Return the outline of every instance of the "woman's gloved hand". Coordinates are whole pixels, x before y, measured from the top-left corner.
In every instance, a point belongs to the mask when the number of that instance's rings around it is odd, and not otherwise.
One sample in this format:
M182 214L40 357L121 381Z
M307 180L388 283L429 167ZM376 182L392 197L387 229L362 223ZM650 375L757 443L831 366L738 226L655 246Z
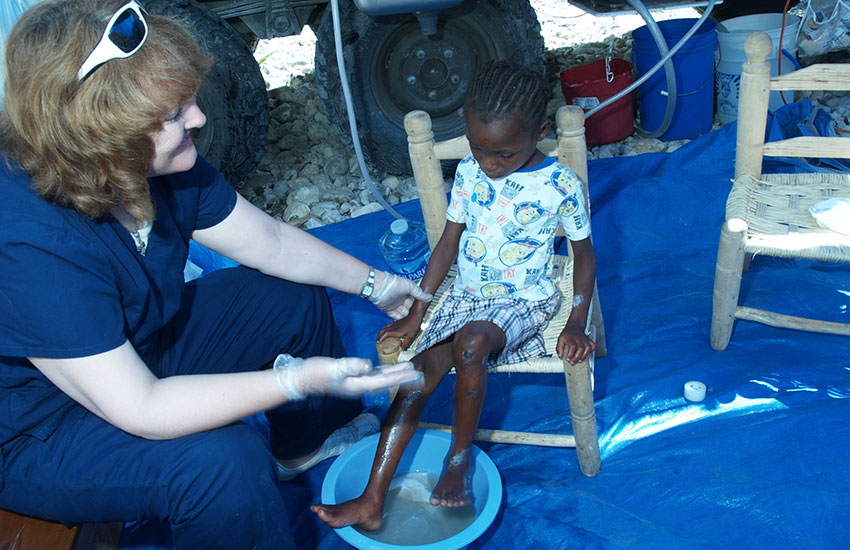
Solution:
M425 382L423 373L415 370L410 362L374 367L368 359L356 358L345 358L313 357L304 359L282 354L277 357L273 366L277 382L284 395L291 401L303 399L309 394L328 394L343 397L358 397L363 394L382 390L398 385L409 387L419 387Z
M387 272L379 271L382 277L376 277L375 289L368 299L393 319L400 319L406 317L415 299L427 303L434 297L420 288L417 284L410 280Z

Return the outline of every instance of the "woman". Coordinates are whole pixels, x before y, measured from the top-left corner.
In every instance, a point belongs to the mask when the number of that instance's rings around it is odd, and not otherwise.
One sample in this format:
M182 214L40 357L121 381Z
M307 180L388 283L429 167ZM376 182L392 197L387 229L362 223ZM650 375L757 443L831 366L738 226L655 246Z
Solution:
M359 395L401 383L422 383L408 363L372 371L368 361L346 358L323 286L363 295L395 319L406 314L414 299L431 299L411 282L383 273L249 205L196 151L189 133L206 122L194 99L209 63L182 26L168 19L145 13L134 1L58 0L39 3L23 15L11 32L6 47L5 107L0 121L0 265L0 467L0 507L66 523L158 518L170 523L177 548L288 548L294 546L277 482L278 470L287 478L349 445L365 432ZM185 284L182 277L190 238L242 264ZM239 419L264 410L270 422L271 443Z

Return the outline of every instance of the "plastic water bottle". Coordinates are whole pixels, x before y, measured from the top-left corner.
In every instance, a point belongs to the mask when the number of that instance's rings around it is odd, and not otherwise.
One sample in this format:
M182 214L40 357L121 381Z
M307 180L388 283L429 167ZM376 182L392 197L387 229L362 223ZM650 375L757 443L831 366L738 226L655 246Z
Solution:
M389 230L380 238L379 246L389 271L403 277L416 281L421 280L431 253L424 224L417 222L410 222L404 219L393 220Z

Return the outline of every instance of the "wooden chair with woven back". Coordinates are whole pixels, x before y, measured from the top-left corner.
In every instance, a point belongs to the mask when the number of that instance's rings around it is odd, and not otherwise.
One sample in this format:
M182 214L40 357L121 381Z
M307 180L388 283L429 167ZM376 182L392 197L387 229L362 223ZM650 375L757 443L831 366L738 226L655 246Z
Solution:
M772 78L767 57L771 50L771 39L765 32L755 31L745 40L745 51L748 61L743 64L740 86L734 184L727 200L725 220L720 235L714 288L710 346L718 350L725 350L730 341L735 319L755 321L772 326L824 333L850 335L850 324L804 318L738 305L742 276L754 254L780 257L850 263L850 235L819 226L809 208L830 197L850 198L850 173L762 174L763 156L797 157L850 158L850 139L841 137L806 136L765 143L770 91L810 90L850 91L850 64L819 64Z
M556 276L562 296L561 305L543 333L547 355L520 363L496 366L491 372L565 373L569 407L574 434L546 434L488 429L479 429L474 439L481 441L576 448L581 471L588 476L594 476L601 468L593 394L593 374L594 357L604 356L607 352L598 292L595 285L586 331L597 344L596 352L583 361L575 364L560 360L554 352L557 337L569 316L572 305L572 263L570 255L556 254ZM464 158L470 151L465 135L435 144L429 115L423 111L412 111L405 116L405 126L408 136L410 157L430 245L432 250L442 234L446 221L447 197L440 161ZM564 106L556 113L557 139L547 139L539 142L539 149L549 156L556 156L561 163L571 168L583 183L586 203L590 209L587 187L587 152L584 134L584 113L578 106ZM402 351L399 339L388 339L378 345L378 353L382 363L391 363L411 358L421 333L407 350ZM454 266L436 293L423 322L427 324L434 311L438 308L457 274ZM451 431L451 426L421 422L420 427Z

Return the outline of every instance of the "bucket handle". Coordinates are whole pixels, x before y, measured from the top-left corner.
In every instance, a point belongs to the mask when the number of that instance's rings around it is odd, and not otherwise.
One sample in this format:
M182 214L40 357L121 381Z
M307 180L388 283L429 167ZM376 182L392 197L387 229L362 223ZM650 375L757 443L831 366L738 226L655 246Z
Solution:
M802 66L792 54L786 49L782 47L781 51L784 56L793 64L796 70L801 70Z
M714 82L716 72L713 72L706 80L695 89L689 92L677 93L677 97L682 97L696 94L706 87L710 82ZM665 97L667 97L669 94L668 90L663 90L650 85L648 86L646 85L644 86L654 92L656 92Z
M606 83L612 83L614 78L614 74L610 68L610 63L612 59L613 51L613 36L612 34L609 43L609 50L608 54L605 58L605 63Z

